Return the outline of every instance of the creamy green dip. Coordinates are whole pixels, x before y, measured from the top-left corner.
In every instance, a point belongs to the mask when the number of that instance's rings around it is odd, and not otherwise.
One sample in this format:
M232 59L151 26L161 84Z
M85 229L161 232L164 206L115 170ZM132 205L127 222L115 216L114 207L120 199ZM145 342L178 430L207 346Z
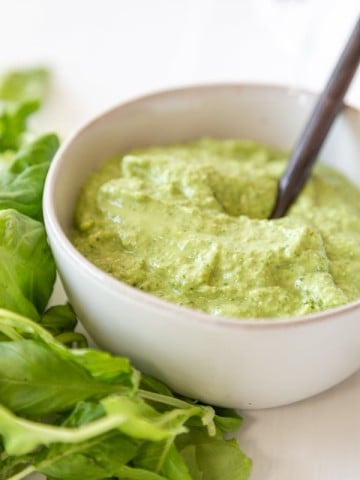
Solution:
M76 209L73 242L82 254L101 269L132 286L181 305L218 315L237 317L273 317L308 314L341 305L360 298L360 191L342 176L324 165L318 165L302 193L285 218L267 221L274 204L278 180L288 160L287 154L247 141L204 139L190 144L135 150L111 159L89 178L82 190Z

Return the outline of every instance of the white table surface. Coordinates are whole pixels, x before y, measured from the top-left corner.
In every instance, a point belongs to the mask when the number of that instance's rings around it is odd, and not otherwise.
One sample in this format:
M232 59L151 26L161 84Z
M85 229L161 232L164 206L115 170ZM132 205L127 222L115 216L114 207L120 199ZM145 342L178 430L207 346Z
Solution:
M92 116L115 103L143 93L167 87L196 83L227 81L250 81L285 84L317 90L321 89L360 10L359 0L67 0L0 0L0 70L23 66L46 65L54 72L53 89L47 105L34 123L41 129L54 130L64 136ZM316 397L290 406L269 410L244 412L245 424L239 435L241 446L255 461L251 480L360 480L360 377L358 373L335 388ZM360 71L348 94L348 101L360 108Z

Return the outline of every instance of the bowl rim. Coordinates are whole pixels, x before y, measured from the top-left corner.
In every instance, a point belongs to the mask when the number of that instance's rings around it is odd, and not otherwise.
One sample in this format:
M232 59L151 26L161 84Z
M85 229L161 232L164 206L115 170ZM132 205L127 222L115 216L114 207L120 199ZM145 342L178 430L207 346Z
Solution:
M44 187L43 200L44 220L48 237L57 242L76 265L83 270L98 283L107 284L111 290L127 297L136 302L141 302L153 309L159 309L169 317L175 317L179 320L188 322L190 316L192 321L209 325L231 328L252 329L268 329L272 330L286 327L291 328L336 319L341 314L350 314L357 311L360 313L360 299L332 309L304 315L277 317L228 317L215 315L185 307L160 298L131 286L103 271L91 262L79 252L71 242L60 225L55 212L54 195L56 184L56 179L60 172L63 155L79 137L98 123L104 122L110 116L119 110L136 105L148 100L155 100L167 96L210 90L254 90L275 91L286 96L305 96L313 102L319 94L310 90L296 86L256 82L221 82L219 83L203 83L186 85L172 88L156 90L116 104L94 116L69 134L56 153L51 163ZM360 109L344 102L342 113L356 114L360 118Z

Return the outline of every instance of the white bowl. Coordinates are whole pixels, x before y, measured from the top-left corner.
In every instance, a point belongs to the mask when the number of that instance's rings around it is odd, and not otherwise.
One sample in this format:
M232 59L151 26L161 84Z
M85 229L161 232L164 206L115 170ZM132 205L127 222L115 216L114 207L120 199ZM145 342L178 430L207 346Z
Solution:
M134 147L187 141L205 136L252 139L261 143L289 149L294 143L314 103L315 95L287 88L250 85L216 85L187 88L154 94L118 106L89 123L62 145L53 162L46 183L44 197L44 216L49 239L66 292L82 323L99 346L116 353L129 356L137 367L163 380L177 392L217 405L245 408L259 408L283 405L311 396L336 384L360 368L360 301L333 310L307 316L284 319L228 319L190 310L167 302L118 281L100 270L83 257L70 242L69 233L72 227L74 206L81 186L90 172L112 155ZM360 112L347 106L335 125L321 154L322 160L333 165L359 184L360 180Z

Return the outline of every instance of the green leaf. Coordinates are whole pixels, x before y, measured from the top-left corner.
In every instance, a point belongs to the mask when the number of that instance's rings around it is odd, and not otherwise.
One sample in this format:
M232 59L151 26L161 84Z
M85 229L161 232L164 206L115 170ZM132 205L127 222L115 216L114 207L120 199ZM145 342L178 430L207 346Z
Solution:
M42 102L46 92L48 84L48 74L46 70L42 69L30 69L32 70L14 71L9 73L0 80L0 151L11 150L17 150L23 141L23 134L26 128L26 124L28 116L38 109Z
M137 455L133 461L134 465L163 475L170 480L192 480L189 470L181 455L178 452L173 443L174 439L171 438L166 441L158 442L145 442L140 448Z
M58 305L50 307L43 315L39 323L40 325L53 335L56 336L62 333L72 331L74 330L77 324L77 319L75 313L73 309L69 303L63 305Z
M49 80L49 72L41 67L36 69L33 69L9 72L0 79L0 99L3 100L15 102L22 102L30 100L36 100L40 102L42 101L47 91Z
M41 340L19 340L14 342L0 342L0 402L15 412L32 417L41 416L54 412L61 412L74 406L78 401L93 398L98 398L114 392L123 392L127 390L126 386L108 384L93 378L89 372L74 361L69 354L61 355L60 351L55 350Z
M163 395L168 395L166 396L174 397L174 396L173 392L169 389L169 387L159 380L149 375L143 374L142 373L141 378L140 388L149 391Z
M214 419L216 427L222 432L226 432L229 433L233 432L237 430L241 427L243 420L241 416L234 410L229 408L224 408L216 407L215 410L216 415Z
M43 315L40 320L40 325L53 335L55 336L57 341L70 347L85 348L89 345L86 338L83 334L74 331L78 323L76 315L73 309L69 303L62 305L56 305L49 308Z
M23 135L25 130L28 117L39 108L40 104L38 100L30 100L23 102L2 102L0 99L0 151L13 150L17 150L20 146L23 140Z
M48 81L48 73L42 69L24 71L11 72L0 81L0 152L3 152L0 156L0 209L6 209L13 208L35 219L42 220L42 196L45 179L50 163L59 145L58 137L53 134L48 134L31 141L26 141L26 137L30 137L29 133L25 133L28 116L39 108L44 96Z
M3 341L8 340L14 340L31 339L51 350L53 355L57 355L60 361L63 359L75 364L89 374L92 380L98 383L103 383L106 389L106 394L112 392L120 392L129 394L133 394L137 389L140 375L132 366L130 362L127 358L112 355L108 353L92 349L76 349L70 350L56 340L50 333L41 326L26 318L9 311L0 309L0 334L4 336ZM65 305L65 310L57 306L56 311L72 313Z
M0 308L5 308L20 313L38 321L39 313L43 312L51 294L56 275L55 264L47 242L45 230L42 224L14 210L0 210Z
M89 349L77 349L72 351L74 361L81 365L96 379L109 384L120 384L128 387L129 393L134 392L137 390L140 379L140 375L132 366L129 359L121 356L114 356L106 352L87 348Z
M193 480L247 480L250 476L252 464L251 460L240 450L236 439L226 440L220 435L213 437L209 437L204 431L194 428L187 434L179 436L175 442L191 473Z
M7 160L7 168L3 167L1 171L0 180L0 209L7 209L12 208L35 219L42 220L42 199L43 191L46 175L53 157L59 146L59 141L56 135L52 134L48 134L42 136L23 146L13 157L11 163Z
M169 480L168 478L153 472L144 469L127 466L120 466L113 472L117 477L122 480Z
M126 437L115 431L113 431L104 435L98 436L86 442L83 442L69 446L60 444L52 446L46 453L46 457L36 464L37 470L46 475L63 480L78 480L82 479L91 480L103 479L112 476L114 471L131 460L134 456L137 450L137 444L130 438Z

